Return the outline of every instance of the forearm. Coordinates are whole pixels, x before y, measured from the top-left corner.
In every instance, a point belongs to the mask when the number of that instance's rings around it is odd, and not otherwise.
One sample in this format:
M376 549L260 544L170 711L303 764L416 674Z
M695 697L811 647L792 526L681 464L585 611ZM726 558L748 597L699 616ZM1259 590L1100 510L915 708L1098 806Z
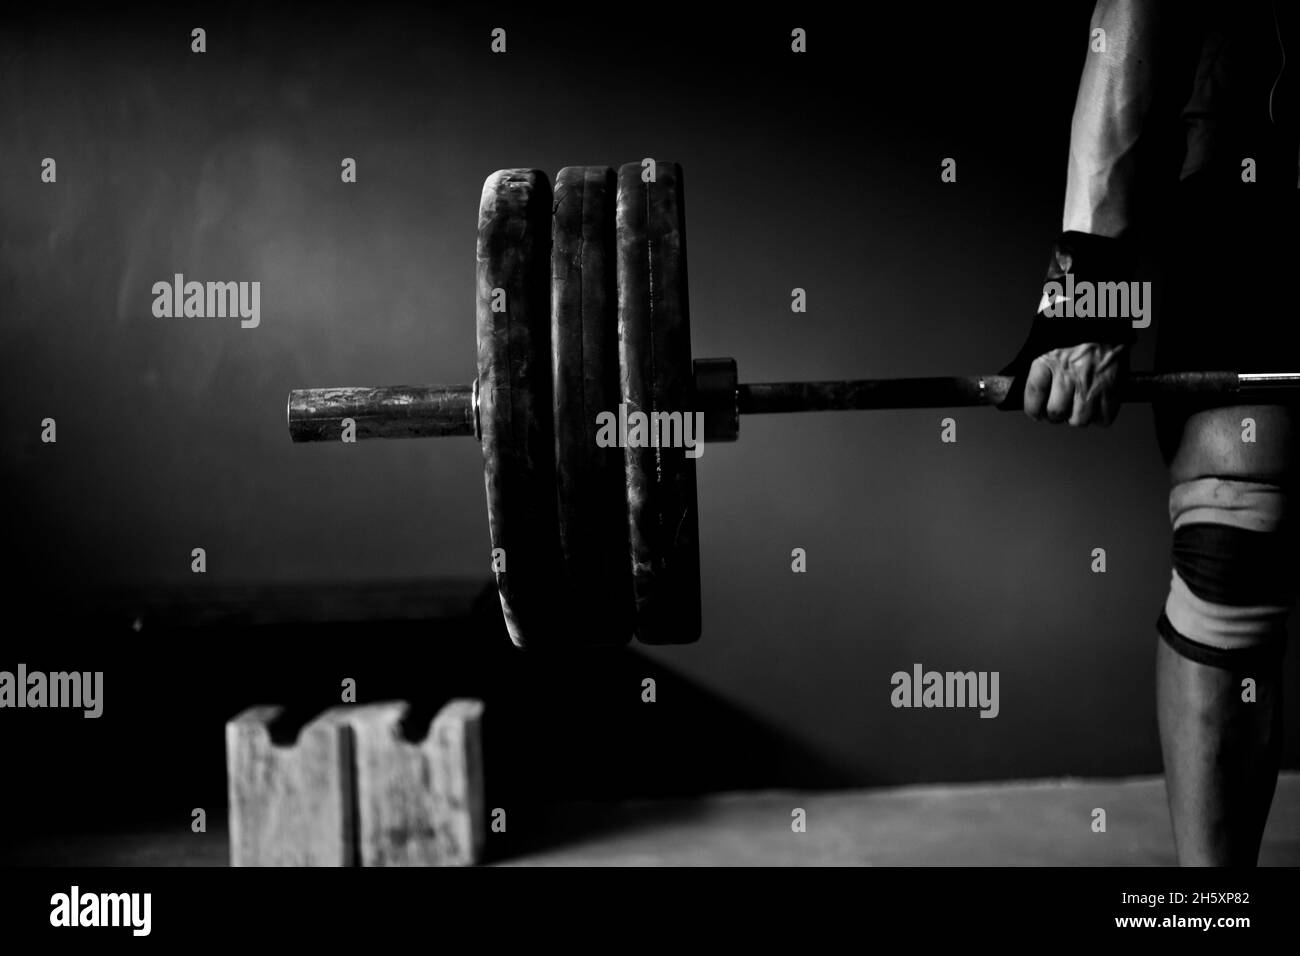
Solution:
M1072 121L1062 230L1114 237L1118 236L1132 225L1139 141L1155 100L1157 46L1164 38L1165 6L1156 0L1098 0L1091 20L1089 50L1082 75ZM1104 50L1094 50L1095 30L1104 30Z

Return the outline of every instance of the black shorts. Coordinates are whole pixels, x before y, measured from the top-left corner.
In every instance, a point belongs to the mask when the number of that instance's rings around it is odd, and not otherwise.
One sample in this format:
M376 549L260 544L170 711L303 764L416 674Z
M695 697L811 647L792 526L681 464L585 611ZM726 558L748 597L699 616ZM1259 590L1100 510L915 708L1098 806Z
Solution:
M1156 370L1294 371L1300 367L1300 351L1295 347L1300 310L1290 286L1300 261L1300 189L1241 182L1239 169L1216 174L1200 173L1183 180L1178 189L1164 244L1164 275L1157 301ZM1176 448L1187 414L1208 406L1163 403L1155 409L1161 447L1167 460ZM1237 404L1235 398L1218 404Z

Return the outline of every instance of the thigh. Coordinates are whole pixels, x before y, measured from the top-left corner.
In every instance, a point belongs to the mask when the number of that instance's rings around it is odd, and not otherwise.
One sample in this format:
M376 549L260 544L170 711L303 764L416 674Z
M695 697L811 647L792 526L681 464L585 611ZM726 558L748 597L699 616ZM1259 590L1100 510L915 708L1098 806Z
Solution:
M1157 409L1157 420L1173 484L1213 476L1288 485L1295 483L1300 458L1296 444L1300 438L1300 410L1288 406L1268 405L1237 405L1182 413Z
M1226 370L1241 372L1290 371L1294 320L1284 289L1300 255L1300 233L1292 224L1300 219L1300 190L1244 190L1236 174L1204 173L1180 182L1164 244L1166 267L1157 302L1156 368L1163 371ZM1227 476L1255 474L1277 477L1294 472L1296 427L1294 412L1279 406L1244 405L1218 408L1165 403L1154 409L1161 449L1177 480L1222 473ZM1241 421L1248 416L1256 421L1256 442L1243 442Z

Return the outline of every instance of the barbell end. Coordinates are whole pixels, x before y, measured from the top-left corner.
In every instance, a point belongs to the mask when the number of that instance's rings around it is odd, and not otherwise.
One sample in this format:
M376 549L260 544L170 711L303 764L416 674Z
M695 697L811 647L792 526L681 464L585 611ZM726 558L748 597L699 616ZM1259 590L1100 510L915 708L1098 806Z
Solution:
M476 387L470 385L352 387L297 389L290 391L287 403L287 422L291 438L295 443L333 441L353 442L367 439L472 436L478 435Z
M1245 392L1278 390L1287 391L1300 388L1300 372L1289 372L1285 373L1241 373L1238 377L1238 386L1240 390Z

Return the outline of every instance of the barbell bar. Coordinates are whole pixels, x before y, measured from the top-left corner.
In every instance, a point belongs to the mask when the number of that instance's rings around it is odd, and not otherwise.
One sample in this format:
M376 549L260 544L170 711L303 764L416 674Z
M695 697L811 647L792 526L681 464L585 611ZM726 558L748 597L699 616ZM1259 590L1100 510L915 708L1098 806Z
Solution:
M715 386L715 363L731 363L732 359L706 359L694 361L695 393L706 403L735 409L734 416L807 412L996 406L1006 398L1013 378L1001 375L753 383ZM294 443L338 441L345 418L354 421L357 440L462 436L477 437L475 385L447 385L311 388L291 390L288 403L288 427ZM1167 398L1240 397L1243 401L1292 400L1300 393L1300 373L1240 373L1228 371L1186 371L1178 372L1131 372L1119 383L1124 402L1143 403ZM710 430L710 418L706 415L706 441L734 440L737 430Z
M567 167L556 176L555 190L539 170L500 170L485 181L479 212L477 290L478 377L470 384L293 389L288 396L288 426L293 442L473 436L482 444L495 571L507 630L519 646L576 646L625 642L633 632L646 643L684 643L698 639L701 620L694 460L679 447L598 448L596 415L619 405L654 413L703 413L703 441L734 441L742 415L816 411L997 406L1006 398L1014 379L1000 375L739 384L734 358L690 359L683 190L680 166L659 162L648 180L640 162L620 167ZM1295 401L1300 394L1300 373L1175 372L1129 373L1119 383L1122 400Z

